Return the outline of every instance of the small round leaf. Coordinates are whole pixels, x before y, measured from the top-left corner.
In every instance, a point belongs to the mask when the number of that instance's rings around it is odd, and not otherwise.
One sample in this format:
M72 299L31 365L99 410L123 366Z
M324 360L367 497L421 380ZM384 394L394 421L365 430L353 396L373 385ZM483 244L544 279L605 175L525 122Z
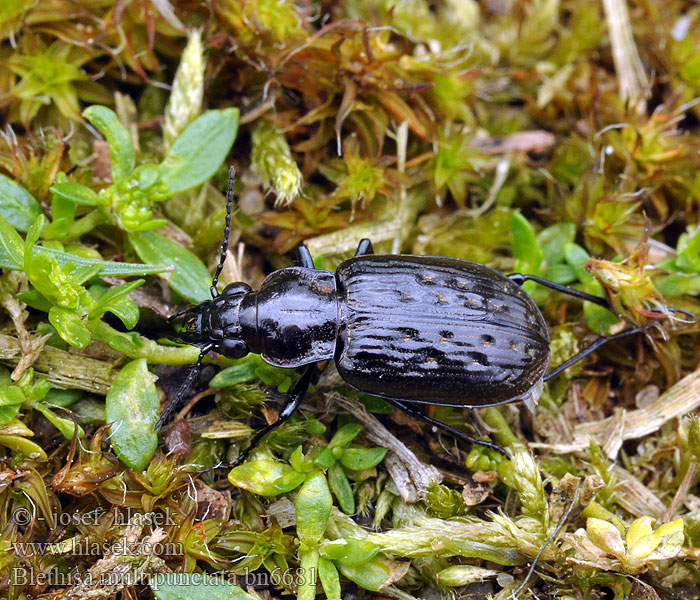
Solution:
M329 521L332 504L332 499L326 478L321 472L316 471L309 474L298 494L296 501L297 535L303 544L311 547L318 542L325 532Z
M383 459L386 454L386 448L377 448L368 449L362 448L349 448L344 450L340 458L341 463L346 467L350 469L359 471L377 466Z
M30 226L41 213L41 209L39 204L36 200L23 186L4 175L0 174L0 213L12 226L20 231L26 232Z
M154 381L157 378L148 371L146 359L137 359L126 364L114 380L106 398L106 417L111 426L110 440L117 455L126 465L135 470L142 471L148 466L156 451L158 439L154 428L159 418L160 400Z
M273 496L283 493L275 487L275 483L284 477L294 472L289 465L269 459L260 459L246 462L243 464L233 468L229 473L228 478L231 484L235 486L249 491L255 494L263 496Z

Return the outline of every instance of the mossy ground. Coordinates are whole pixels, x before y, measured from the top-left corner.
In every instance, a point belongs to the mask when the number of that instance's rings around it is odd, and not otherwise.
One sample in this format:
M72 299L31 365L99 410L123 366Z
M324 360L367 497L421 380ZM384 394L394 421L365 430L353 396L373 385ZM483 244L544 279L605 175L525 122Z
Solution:
M439 0L330 2L274 0L209 0L199 3L158 0L5 0L0 7L0 238L0 561L0 594L8 598L176 598L237 598L237 589L194 580L171 587L154 583L155 573L216 573L261 598L318 597L650 599L699 597L700 495L697 490L700 426L691 414L700 403L698 328L700 281L700 8L681 0ZM331 367L320 377L299 414L265 442L251 461L234 472L204 469L233 460L265 420L272 421L297 374L268 366L255 356L235 361L211 354L181 413L156 436L152 427L161 403L174 396L199 352L168 343L167 315L207 296L223 228L228 165L237 168L231 246L221 282L246 281L255 288L270 271L293 264L296 245L306 243L320 268L332 269L368 236L378 252L445 255L481 262L501 271L534 274L608 299L615 312L527 283L551 330L552 365L559 364L603 334L640 326L646 332L609 345L547 384L534 414L519 404L468 412L435 406L430 415L472 434L488 436L505 447L511 458L457 441L344 386Z

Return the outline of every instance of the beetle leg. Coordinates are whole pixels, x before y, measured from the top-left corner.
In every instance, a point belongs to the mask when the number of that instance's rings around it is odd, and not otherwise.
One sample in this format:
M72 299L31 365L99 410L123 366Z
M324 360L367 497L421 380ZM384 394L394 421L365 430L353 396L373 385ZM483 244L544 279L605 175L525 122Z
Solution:
M312 373L312 368L309 364L294 385L289 394L286 402L279 414L277 420L259 431L254 436L251 440L249 445L238 457L231 466L236 467L245 461L250 453L266 435L289 419L291 415L295 412L303 399L309 387Z
M305 244L301 244L298 248L298 257L300 266L307 268L313 269L315 268L312 257L308 248Z
M507 458L510 458L507 452L497 444L487 441L475 439L460 431L442 422L425 415L422 411L404 402L388 398L382 398L390 403L404 412L416 418L439 428L453 436L467 443L481 445L494 450L498 452Z
M373 255L374 253L372 243L368 238L363 238L359 243L355 254L356 258L358 256Z
M194 368L190 371L186 379L179 389L174 399L170 401L163 412L160 416L153 430L156 431L161 427L168 417L180 403L184 395L189 389L198 373L201 369L202 362L206 354L214 346L211 344L202 348Z
M543 380L546 381L558 375L569 367L595 351L602 346L611 341L622 339L645 331L652 326L648 326L643 328L636 328L628 330L609 336L603 336L599 338L594 342L583 350L567 360L563 363L544 376Z
M561 285L543 278L537 276L525 274L516 274L507 275L510 280L519 285L521 285L527 281L532 281L568 295L593 303L608 309L612 309L609 303L606 299L583 292L567 286Z
M227 256L230 232L230 228L233 200L233 186L235 174L234 166L231 166L229 172L229 179L227 195L225 228L221 248L220 259L215 272L210 290L213 299L220 295L216 287Z
M519 285L527 281L534 281L542 285L571 296L596 304L612 311L610 304L606 299L583 292L567 286L561 285L543 278L536 276L516 273L507 276L510 280ZM668 310L673 313L677 313L682 314L691 318L695 317L694 313L683 309L669 307ZM655 313L662 313L659 309L652 308L648 311Z

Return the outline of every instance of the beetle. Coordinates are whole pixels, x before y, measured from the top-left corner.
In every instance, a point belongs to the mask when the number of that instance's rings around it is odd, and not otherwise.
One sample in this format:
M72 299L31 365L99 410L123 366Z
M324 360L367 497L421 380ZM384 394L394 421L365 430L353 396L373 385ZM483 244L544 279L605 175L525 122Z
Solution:
M640 333L644 328L630 329L598 340L550 372L549 332L542 313L521 286L528 279L584 300L609 308L607 300L532 275L516 274L506 275L481 264L455 258L405 255L375 255L370 240L362 239L355 256L341 263L334 272L316 269L307 246L299 246L299 265L271 272L257 292L245 283L231 283L220 294L216 287L227 253L233 198L233 171L231 167L227 197L227 214L220 259L211 286L212 299L175 314L170 320L182 325L177 341L192 344L202 349L196 365L155 426L160 427L194 380L206 353L212 350L235 360L254 352L274 366L289 368L306 367L290 392L277 420L256 433L235 464L240 464L264 436L288 419L300 404L310 384L313 363L333 359L341 377L353 389L383 398L402 411L436 426L465 441L484 445L506 453L492 442L477 440L424 414L417 405L428 404L457 407L486 407L518 401L536 402L545 382L608 342Z

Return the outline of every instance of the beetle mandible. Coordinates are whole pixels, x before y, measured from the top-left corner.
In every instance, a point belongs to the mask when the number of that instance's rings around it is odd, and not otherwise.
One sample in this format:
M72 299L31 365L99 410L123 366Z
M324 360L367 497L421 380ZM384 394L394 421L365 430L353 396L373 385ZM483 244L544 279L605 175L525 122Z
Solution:
M486 266L455 258L403 255L374 255L370 240L362 239L354 256L340 264L335 273L315 269L309 250L302 244L299 249L300 266L284 268L269 274L257 292L245 283L231 283L220 294L216 287L227 253L233 197L234 168L230 168L226 222L220 258L211 286L212 299L175 314L170 320L183 323L178 340L201 348L197 364L155 427L162 424L190 386L207 352L213 350L235 360L251 352L260 354L267 363L284 368L306 367L292 388L276 422L258 431L235 464L240 464L267 433L287 420L300 404L310 384L313 363L333 359L342 378L352 388L385 399L395 407L440 428L465 441L503 450L493 443L477 440L424 414L415 405L430 404L459 407L485 407L522 400L537 401L545 382L609 341L637 334L644 329L630 329L598 340L547 374L550 359L549 334L544 318L532 299L519 286L530 279L556 290L610 308L607 300L531 275L505 275Z

